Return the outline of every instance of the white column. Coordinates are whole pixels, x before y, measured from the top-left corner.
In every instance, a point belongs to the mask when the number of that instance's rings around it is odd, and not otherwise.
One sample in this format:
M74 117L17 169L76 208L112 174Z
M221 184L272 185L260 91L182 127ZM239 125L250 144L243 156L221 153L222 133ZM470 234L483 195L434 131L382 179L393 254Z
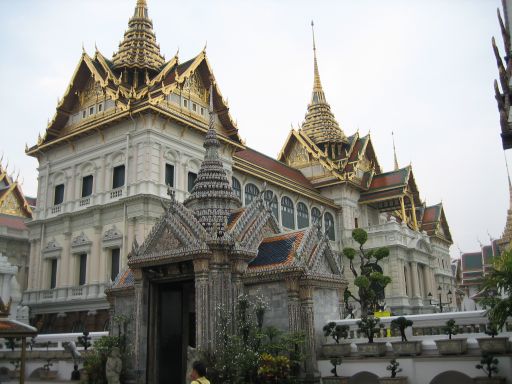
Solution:
M71 254L70 252L71 242L71 232L64 232L64 240L62 246L62 251L60 259L57 260L58 266L58 278L56 286L59 287L67 287L71 285L71 277L69 273L69 266Z
M412 263L411 261L411 273L412 293L412 297L419 297L420 294L418 276L418 267L417 262L413 261Z
M88 271L89 275L87 281L91 284L96 284L101 280L99 275L99 271L101 262L101 238L102 226L94 226L94 233L92 241L92 246L90 256L91 261L90 262Z

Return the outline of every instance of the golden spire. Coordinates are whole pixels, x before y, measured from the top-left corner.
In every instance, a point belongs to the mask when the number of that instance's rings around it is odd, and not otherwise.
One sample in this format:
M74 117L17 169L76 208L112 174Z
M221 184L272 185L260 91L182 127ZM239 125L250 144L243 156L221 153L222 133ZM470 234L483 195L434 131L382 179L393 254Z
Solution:
M133 17L129 19L128 30L125 32L123 41L120 43L118 52L114 54L113 59L114 69L131 69L159 71L165 61L160 52L160 48L156 42L156 38L153 29L153 25L150 18L149 20L147 4L146 0L137 0Z
M392 132L393 149L394 155L394 169L395 171L399 170L399 165L398 163L396 151L394 139L394 133Z
M312 96L304 122L302 125L302 132L306 134L315 144L323 146L325 144L335 144L343 142L348 142L344 134L330 109L330 105L327 103L320 79L316 51L316 44L314 30L314 24L312 20L311 24L313 41L314 65L314 79ZM322 149L327 151L327 147Z
M311 103L326 102L325 95L323 91L320 79L316 51L316 46L314 30L314 23L315 22L311 21L312 33L313 42L314 62L314 77L313 92L312 96Z

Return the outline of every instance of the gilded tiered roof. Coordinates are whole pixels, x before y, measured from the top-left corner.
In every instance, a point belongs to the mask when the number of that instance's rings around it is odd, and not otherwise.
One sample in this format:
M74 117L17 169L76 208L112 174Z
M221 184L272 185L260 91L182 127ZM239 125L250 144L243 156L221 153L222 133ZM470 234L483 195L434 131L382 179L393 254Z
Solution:
M24 196L19 182L17 177L15 178L9 175L7 171L7 166L4 167L0 160L0 215L14 216L15 217L24 219L32 217L32 212L30 204ZM13 222L12 219L8 220L3 216L0 219L0 226L5 225L5 226L20 225L24 226L23 222Z
M308 106L308 111L302 126L302 130L315 144L336 143L346 142L346 137L335 118L327 101L321 84L316 53L316 46L313 33L314 67L314 79L313 90L310 104Z
M164 57L160 54L160 48L157 44L152 22L149 18L146 0L137 0L135 11L133 16L129 21L129 26L127 31L125 32L123 41L120 43L118 52L113 55L113 65L115 69L149 69L155 71L159 71L165 61Z
M213 230L224 231L229 216L232 210L240 207L242 203L231 187L218 152L220 146L215 127L215 117L213 103L213 85L210 86L210 115L209 126L203 146L206 150L205 156L200 168L196 181L191 194L184 203L185 206L193 211L196 218L209 233Z

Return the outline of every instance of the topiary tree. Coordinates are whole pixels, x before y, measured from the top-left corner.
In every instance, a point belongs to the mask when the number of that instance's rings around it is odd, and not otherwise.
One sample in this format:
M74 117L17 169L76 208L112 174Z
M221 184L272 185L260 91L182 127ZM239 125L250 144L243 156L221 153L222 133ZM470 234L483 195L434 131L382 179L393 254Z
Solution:
M324 336L327 337L331 336L336 343L337 344L339 344L339 340L342 338L346 339L349 335L349 326L345 325L338 325L334 322L330 322L323 327Z
M390 361L390 365L387 366L386 369L391 372L391 378L395 378L397 373L402 372L402 368L398 368L400 364L395 360L397 359L393 359Z
M482 370L486 373L488 378L491 378L493 374L494 374L498 373L498 369L497 365L499 361L493 355L487 354L483 355L479 365L478 363L475 367Z
M407 341L407 339L405 333L405 329L413 325L413 321L409 320L402 316L391 321L391 327L399 330L401 337L402 341Z
M460 332L460 329L458 325L456 325L456 323L454 319L450 319L445 323L447 324L443 327L445 334L449 335L449 339L451 340L452 339L452 335L455 335Z
M344 296L346 301L350 297L360 304L362 317L377 310L379 299L384 299L384 288L391 282L391 278L383 274L382 268L379 264L380 261L389 256L389 249L385 247L379 248L375 250L364 250L363 246L366 242L368 238L367 232L361 228L357 228L352 231L352 238L360 245L358 250L348 247L343 249L344 256L348 258L350 269L354 277L354 285L358 288L357 296L347 289ZM354 265L354 259L359 255L359 272Z
M382 327L380 323L380 319L373 316L366 316L357 322L359 328L365 335L368 339L368 343L373 343L374 335L379 334Z

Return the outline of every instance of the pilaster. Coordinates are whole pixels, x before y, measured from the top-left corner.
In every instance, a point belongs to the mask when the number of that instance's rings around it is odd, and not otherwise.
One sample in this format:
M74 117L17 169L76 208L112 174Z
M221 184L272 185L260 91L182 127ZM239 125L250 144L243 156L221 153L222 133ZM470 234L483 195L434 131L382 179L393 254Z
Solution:
M315 336L314 319L313 296L313 287L309 286L301 286L299 292L301 308L301 328L305 335L305 352L307 357L305 362L306 378L307 380L319 377L317 364L316 347Z
M206 259L194 259L195 287L196 323L196 337L197 349L203 351L211 350L212 337L210 337L209 318L211 314L208 291L209 291L208 273L209 271L209 261Z
M299 297L299 284L297 279L286 279L286 284L288 296L288 310L289 332L299 332L301 329L301 307Z

